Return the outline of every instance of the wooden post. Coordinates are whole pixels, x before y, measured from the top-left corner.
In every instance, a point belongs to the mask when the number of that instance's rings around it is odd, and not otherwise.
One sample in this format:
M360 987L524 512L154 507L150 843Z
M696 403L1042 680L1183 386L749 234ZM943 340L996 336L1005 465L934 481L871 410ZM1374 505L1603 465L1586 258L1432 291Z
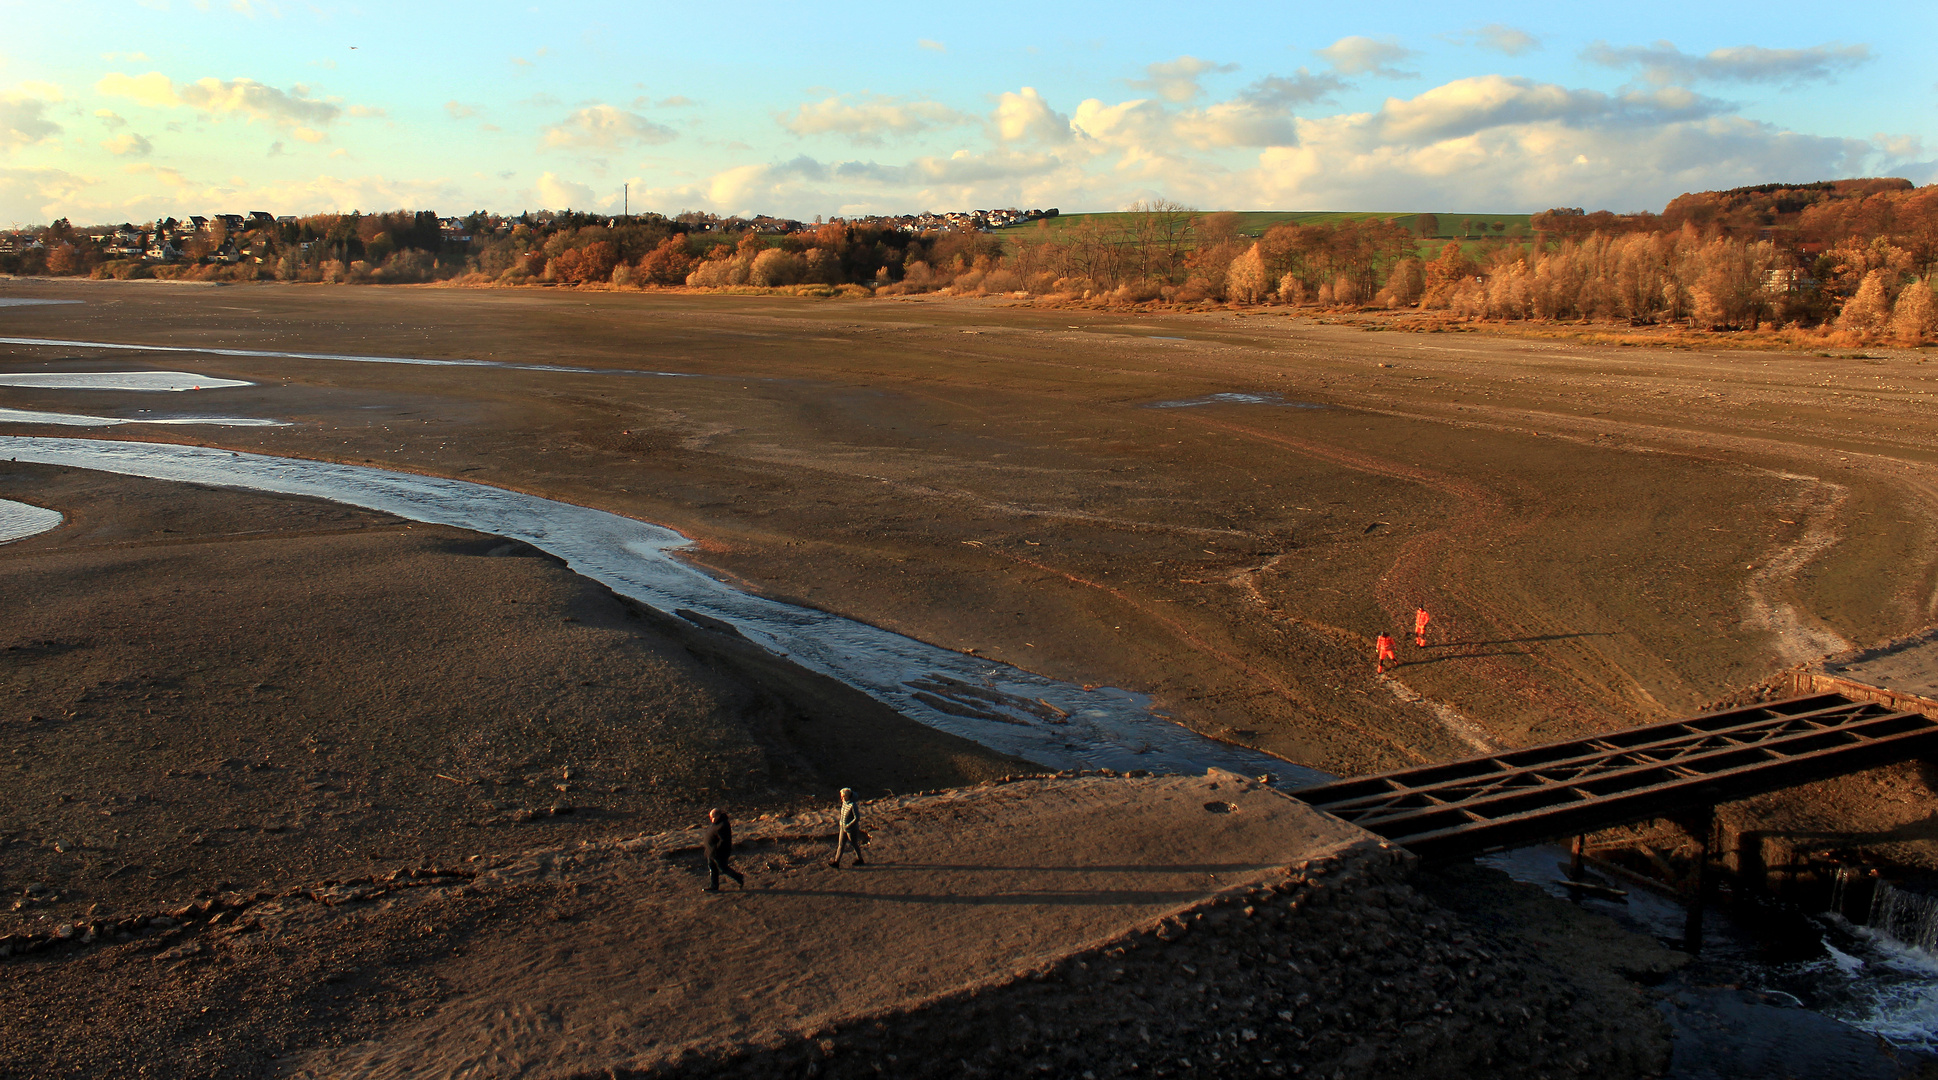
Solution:
M1686 918L1684 932L1684 950L1692 955L1700 953L1703 937L1702 921L1705 909L1707 868L1714 825L1714 806L1708 806L1690 815L1685 824L1695 836L1697 849L1693 871L1686 899Z
M1569 880L1578 881L1583 878L1585 847L1585 836L1578 834L1572 839L1571 852L1571 858L1568 871Z

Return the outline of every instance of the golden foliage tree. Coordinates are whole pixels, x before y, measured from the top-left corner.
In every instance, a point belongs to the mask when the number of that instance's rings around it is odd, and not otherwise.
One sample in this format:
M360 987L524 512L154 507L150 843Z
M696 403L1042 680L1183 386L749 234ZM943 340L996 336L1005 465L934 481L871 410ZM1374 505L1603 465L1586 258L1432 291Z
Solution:
M1890 325L1892 336L1900 346L1915 347L1938 336L1938 301L1930 282L1915 281L1902 290L1892 313Z
M1891 315L1884 270L1874 269L1866 273L1854 296L1846 305L1836 321L1837 329L1870 335L1882 329Z

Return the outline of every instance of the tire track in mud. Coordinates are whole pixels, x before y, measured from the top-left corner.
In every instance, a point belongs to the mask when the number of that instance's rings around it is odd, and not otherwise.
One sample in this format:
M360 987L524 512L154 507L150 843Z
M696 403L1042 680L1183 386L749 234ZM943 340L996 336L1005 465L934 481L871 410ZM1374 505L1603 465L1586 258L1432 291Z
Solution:
M1850 648L1852 644L1830 628L1806 617L1792 601L1781 598L1809 564L1842 539L1836 523L1839 512L1851 498L1848 487L1811 476L1765 470L1780 478L1812 486L1789 503L1807 523L1801 536L1793 544L1781 545L1753 571L1745 585L1746 601L1744 625L1770 632L1775 638L1775 651L1785 666L1812 662Z
M1489 543L1503 543L1532 531L1548 516L1545 509L1515 518L1505 495L1477 482L1320 443L1208 417L1190 417L1199 424L1358 471L1416 483L1454 499L1458 508L1447 523L1404 542L1386 572L1375 582L1375 600L1394 626L1409 625L1414 604L1462 609L1479 613L1505 638L1528 638L1552 629L1536 611L1511 611L1498 595L1484 601L1461 583L1469 578L1459 568ZM1479 652L1456 644L1439 653L1440 658L1461 661L1506 696L1538 703L1586 730L1606 728L1606 712L1548 682ZM1387 688L1399 700L1428 712L1443 731L1463 744L1488 753L1496 748L1490 732L1444 703L1433 701L1401 683ZM1529 652L1517 654L1561 681L1586 682L1585 672L1549 654ZM1622 678L1633 692L1649 697L1630 674L1606 658L1590 652L1585 657ZM1372 642L1353 634L1369 651Z
M1161 612L1117 588L1079 576L1024 556L998 550L983 549L989 553L1062 579L1072 584L1102 592L1132 610L1165 627L1178 639L1196 650L1246 674L1266 686L1289 703L1297 705L1298 697L1283 681L1207 641L1179 619ZM1414 762L1427 763L1430 758L1386 735L1337 716L1326 716L1326 721L1354 731Z
M1917 497L1927 541L1938 532L1938 482L1931 481L1932 467L1888 455L1790 443L1756 435L1730 435L1630 421L1612 421L1555 413L1492 408L1493 413L1517 412L1527 418L1522 422L1448 417L1387 407L1356 406L1377 414L1456 427L1512 433L1530 430L1521 424L1537 424L1546 437L1633 453L1671 453L1710 463L1745 467L1745 462L1716 451L1827 462L1834 455L1843 466L1856 468ZM1783 480L1816 484L1832 493L1827 502L1800 495L1791 505L1809 524L1796 542L1775 545L1745 586L1745 624L1772 632L1778 641L1771 658L1777 667L1815 661L1851 646L1841 635L1774 594L1789 589L1806 567L1840 541L1834 522L1851 495L1848 487L1818 477L1748 464L1754 471ZM1925 624L1938 618L1938 577L1928 565L1924 581L1906 575L1893 590L1893 600L1918 614L1915 621ZM1599 436L1617 434L1632 442L1653 441L1657 446L1602 446Z

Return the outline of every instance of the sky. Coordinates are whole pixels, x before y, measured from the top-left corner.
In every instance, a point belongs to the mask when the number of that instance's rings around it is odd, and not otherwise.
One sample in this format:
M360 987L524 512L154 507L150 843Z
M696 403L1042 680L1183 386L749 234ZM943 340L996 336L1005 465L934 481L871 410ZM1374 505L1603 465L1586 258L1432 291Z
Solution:
M826 217L1010 207L1100 212L1159 197L1201 209L1512 213L1566 206L1623 211L1659 209L1678 193L1750 184L1885 175L1938 183L1938 3L1885 0L1864 4L1703 2L1277 3L545 3L288 0L0 0L0 225L133 223L189 214L431 209L447 214L553 209Z

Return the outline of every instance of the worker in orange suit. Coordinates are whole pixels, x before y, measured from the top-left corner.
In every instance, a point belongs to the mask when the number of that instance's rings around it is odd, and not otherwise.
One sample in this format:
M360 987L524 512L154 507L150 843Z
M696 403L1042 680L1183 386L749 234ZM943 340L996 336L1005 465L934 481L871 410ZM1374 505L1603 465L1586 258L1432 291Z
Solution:
M1424 648L1426 644L1425 630L1430 620L1430 615L1424 607L1420 607L1415 610L1414 630L1416 646Z
M1376 665L1376 674L1384 674L1386 662L1397 662L1394 639L1388 634L1383 632L1377 636L1376 643L1377 654Z

